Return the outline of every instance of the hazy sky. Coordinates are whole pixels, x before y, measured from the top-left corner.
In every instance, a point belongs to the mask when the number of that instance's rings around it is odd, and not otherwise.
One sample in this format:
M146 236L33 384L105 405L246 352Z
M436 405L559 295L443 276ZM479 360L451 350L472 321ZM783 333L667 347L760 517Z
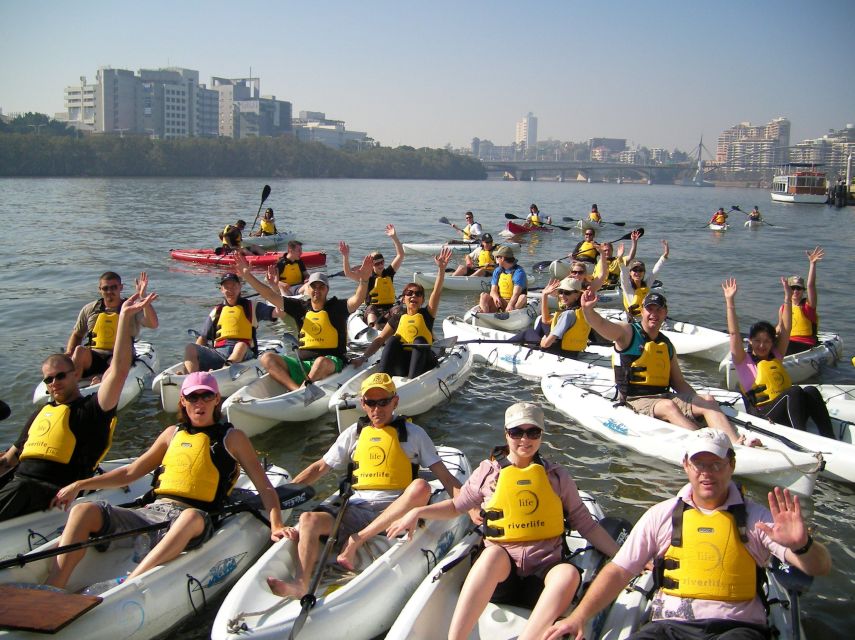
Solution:
M199 70L202 83L217 77L260 76L262 93L292 102L294 111L318 110L390 146L467 146L474 136L505 145L513 141L516 121L530 111L539 119L539 139L583 141L593 136L624 137L635 144L690 150L702 133L711 150L720 131L744 120L762 124L780 115L792 120L792 143L855 123L855 85L852 81L855 19L854 0L693 1L489 1L329 0L325 2L156 0L63 2L0 0L0 106L4 113L34 111L52 114L63 109L63 88L84 75L93 83L98 66L132 69L178 66Z

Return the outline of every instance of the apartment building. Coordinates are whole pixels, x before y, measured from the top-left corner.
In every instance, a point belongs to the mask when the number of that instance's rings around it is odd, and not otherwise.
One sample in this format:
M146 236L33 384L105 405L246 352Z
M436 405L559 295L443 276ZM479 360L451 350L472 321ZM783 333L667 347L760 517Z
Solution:
M722 132L717 139L716 162L724 168L731 170L746 170L767 168L787 162L790 133L790 121L781 116L764 125L753 125L749 122L743 122Z

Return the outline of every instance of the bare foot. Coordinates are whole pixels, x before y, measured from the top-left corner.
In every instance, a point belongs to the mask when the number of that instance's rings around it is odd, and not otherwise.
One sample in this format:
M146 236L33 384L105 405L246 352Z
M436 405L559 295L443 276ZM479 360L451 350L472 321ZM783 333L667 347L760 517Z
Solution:
M90 383L93 386L100 383L102 379L100 375L96 375L91 378Z
M355 566L356 554L359 548L358 537L355 535L351 535L348 539L342 551L336 558L336 562L348 571L355 571Z
M297 583L286 582L268 575L266 579L268 585L272 593L279 596L284 597L301 598L304 594L305 589Z

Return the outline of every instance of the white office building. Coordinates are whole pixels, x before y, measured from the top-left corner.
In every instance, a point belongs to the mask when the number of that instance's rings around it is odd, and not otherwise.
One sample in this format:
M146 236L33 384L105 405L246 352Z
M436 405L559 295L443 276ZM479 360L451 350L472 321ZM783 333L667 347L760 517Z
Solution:
M519 146L523 146L526 149L536 149L537 143L537 119L530 111L526 116L519 120L516 125L515 143Z

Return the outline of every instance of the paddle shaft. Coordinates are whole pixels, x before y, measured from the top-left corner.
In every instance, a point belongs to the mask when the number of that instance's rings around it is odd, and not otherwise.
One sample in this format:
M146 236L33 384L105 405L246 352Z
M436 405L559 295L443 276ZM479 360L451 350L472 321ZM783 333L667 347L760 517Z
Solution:
M608 244L612 244L631 239L633 232L638 230L639 234L639 238L643 236L645 232L644 228L641 227L631 232L629 232L614 240L607 243ZM543 261L533 264L533 269L537 271L541 271L552 262L565 260L569 255L556 260L550 261Z
M541 222L545 226L549 226L557 228L565 231L569 231L573 229L573 227L569 227L546 222ZM525 221L527 219L510 213L505 213L505 218L513 220L521 220Z
M602 221L598 224L610 224L616 226L620 226L622 227L627 225L625 221L616 222ZM580 221L584 221L581 219L577 219L569 216L565 216L561 219L564 221L571 222Z
M807 453L814 453L814 451L803 446L782 435L765 428L759 426L749 421L743 420L733 416L726 416L730 421L751 430L776 439L788 447L797 451Z
M252 233L260 215L263 206L266 200L269 196L271 192L271 187L268 185L264 185L262 192L260 204L254 221L251 229L250 233Z

